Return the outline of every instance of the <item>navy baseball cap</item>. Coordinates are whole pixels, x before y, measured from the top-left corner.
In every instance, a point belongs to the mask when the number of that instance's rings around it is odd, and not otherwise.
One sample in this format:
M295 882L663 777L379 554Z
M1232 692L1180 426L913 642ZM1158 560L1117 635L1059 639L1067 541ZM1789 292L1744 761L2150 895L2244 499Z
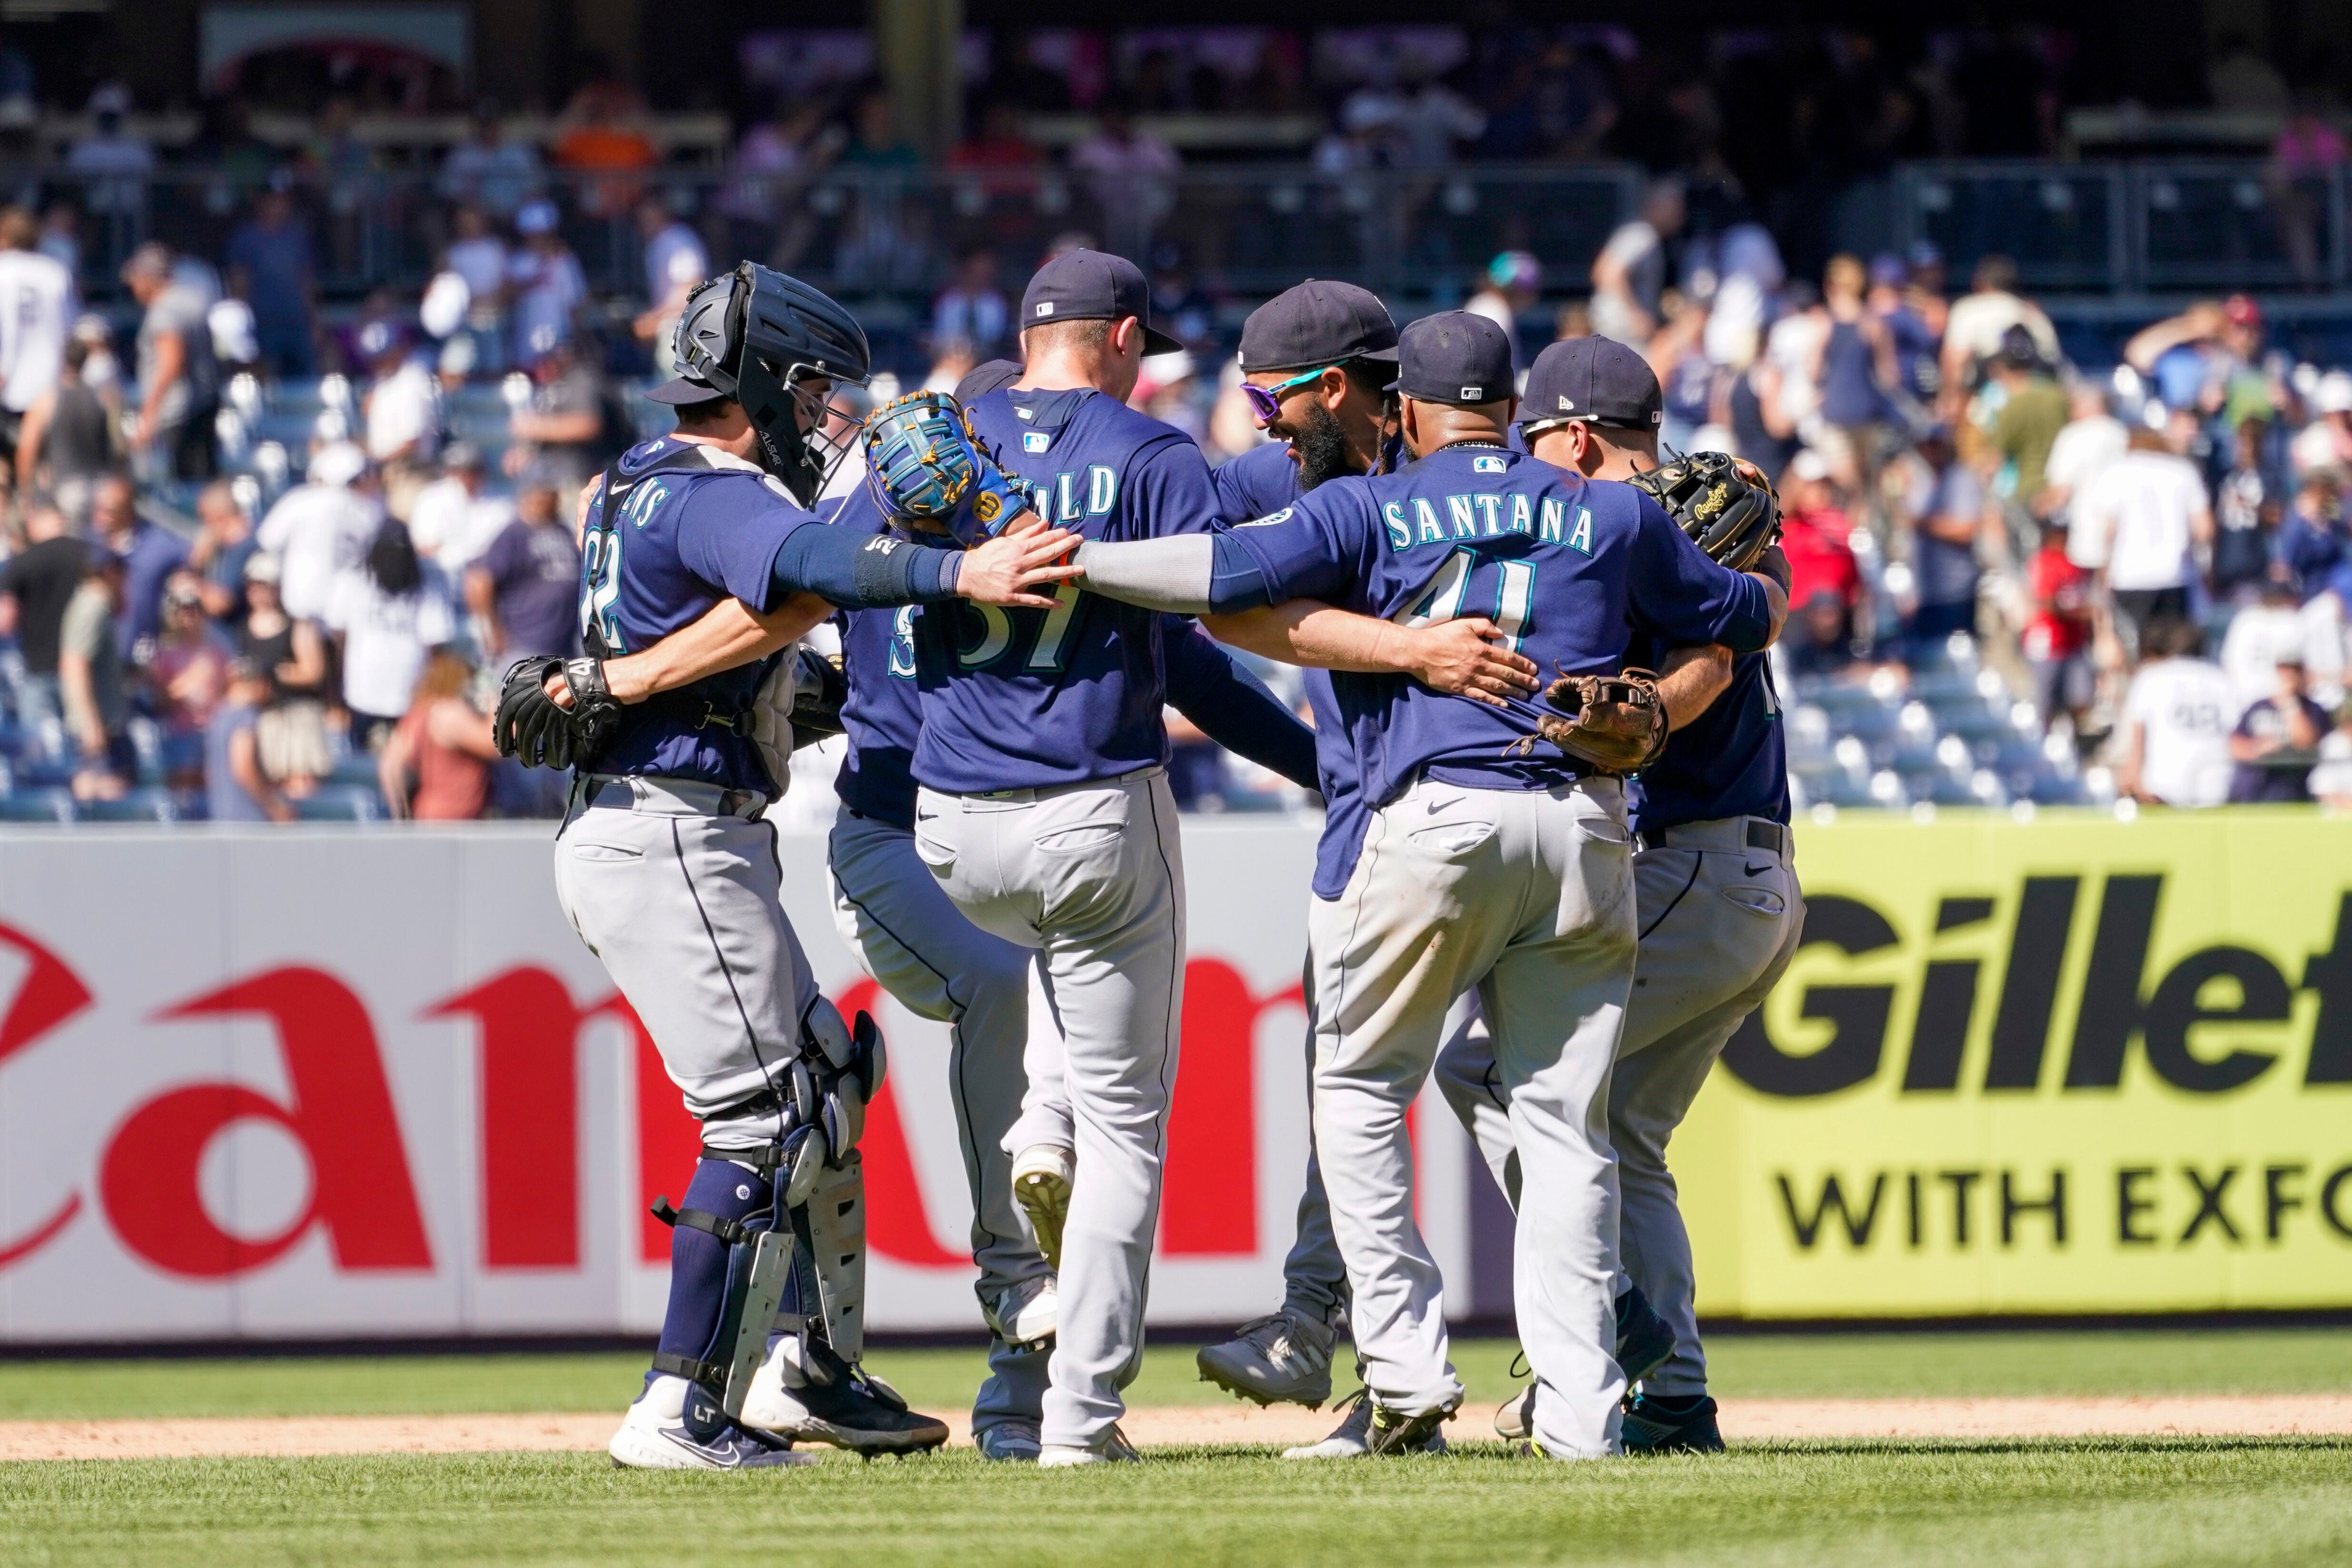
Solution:
M1050 259L1034 276L1024 293L1018 326L1024 329L1062 320L1119 319L1132 316L1142 325L1144 353L1150 355L1181 350L1182 342L1150 326L1150 285L1139 269L1124 257L1079 247Z
M1628 346L1607 338L1593 336L1559 340L1544 349L1531 368L1517 422L1525 431L1575 420L1603 426L1654 429L1661 423L1663 400L1659 381L1643 357Z
M1502 400L1515 394L1516 378L1509 342L1500 327L1487 318L1456 309L1421 318L1405 328L1399 338L1399 376L1389 387L1415 401L1468 406Z
M952 394L959 404L966 403L1007 386L1019 380L1025 370L1020 361L1005 359L999 359L983 362L966 374L955 386Z
M1318 368L1355 360L1392 362L1398 358L1399 335L1389 311L1375 294L1354 284L1311 278L1278 295L1251 313L1243 328L1236 361L1244 373Z

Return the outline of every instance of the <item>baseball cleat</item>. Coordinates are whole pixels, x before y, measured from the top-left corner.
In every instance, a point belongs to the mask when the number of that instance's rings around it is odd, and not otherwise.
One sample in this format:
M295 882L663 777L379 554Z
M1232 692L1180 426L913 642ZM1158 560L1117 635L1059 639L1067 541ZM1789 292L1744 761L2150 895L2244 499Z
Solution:
M1537 1386L1532 1383L1498 1407L1494 1419L1494 1428L1506 1441L1517 1442L1530 1440L1532 1436L1532 1410Z
M1010 1176L1014 1198L1029 1218L1038 1247L1049 1267L1058 1270L1075 1170L1074 1152L1058 1145L1040 1144L1024 1148L1015 1158Z
M983 1459L998 1462L1016 1463L1039 1461L1042 1445L1038 1420L1010 1416L975 1433L975 1443Z
M889 1385L844 1360L820 1340L802 1342L801 1366L792 1367L793 1335L783 1336L757 1372L742 1406L741 1425L782 1440L822 1443L867 1456L929 1451L946 1443L950 1434L946 1422L912 1411Z
M1657 1314L1637 1285L1630 1287L1616 1303L1617 1341L1613 1352L1630 1386L1642 1381L1670 1358L1676 1343L1674 1330Z
M983 1308L983 1317L993 1333L1012 1348L1025 1351L1045 1347L1055 1340L1057 1324L1057 1280L1048 1273L1007 1287Z
M656 1374L632 1406L607 1447L614 1468L641 1469L720 1470L782 1468L817 1463L816 1456L792 1452L789 1442L748 1429L726 1418L714 1397L682 1378Z
M1623 1411L1622 1438L1626 1454L1718 1453L1726 1450L1717 1423L1717 1406L1710 1396L1702 1396L1665 1400L1643 1393L1627 1399Z
M1321 1442L1286 1449L1282 1457L1287 1459L1336 1459L1412 1453L1445 1454L1449 1449L1440 1427L1453 1413L1447 1408L1411 1417L1380 1406L1369 1388L1361 1388L1341 1403L1346 1413L1338 1427Z
M1115 1423L1093 1445L1042 1444L1037 1455L1039 1468L1069 1468L1112 1463L1139 1463L1141 1457Z
M1201 1378L1262 1406L1277 1402L1293 1402L1311 1409L1319 1408L1331 1396L1331 1361L1338 1333L1337 1325L1286 1309L1244 1324L1232 1340L1200 1349L1195 1359Z

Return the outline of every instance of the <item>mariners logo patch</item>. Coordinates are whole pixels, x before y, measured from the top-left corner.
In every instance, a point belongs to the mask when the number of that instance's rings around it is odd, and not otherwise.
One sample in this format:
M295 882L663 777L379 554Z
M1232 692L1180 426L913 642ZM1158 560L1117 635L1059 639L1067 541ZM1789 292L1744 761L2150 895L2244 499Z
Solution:
M1032 454L1042 454L1047 451L1051 443L1051 433L1040 431L1031 431L1023 433L1023 445L1025 452Z
M1505 458L1497 455L1482 455L1474 459L1474 472L1480 474L1500 474L1507 471L1507 464Z

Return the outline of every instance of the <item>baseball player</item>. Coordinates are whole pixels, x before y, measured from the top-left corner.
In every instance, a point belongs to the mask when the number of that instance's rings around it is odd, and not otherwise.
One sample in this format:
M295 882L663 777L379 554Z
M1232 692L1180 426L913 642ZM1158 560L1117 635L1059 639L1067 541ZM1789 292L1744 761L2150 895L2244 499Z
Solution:
M586 512L581 595L584 659L525 662L510 673L495 727L503 747L529 763L580 764L555 853L558 902L640 1019L702 1128L703 1148L682 1207L656 1209L675 1225L669 1302L652 1372L609 1448L620 1466L664 1469L764 1468L796 1462L793 1441L823 1441L868 1453L935 1448L948 1433L862 1371L863 1208L856 1142L884 1063L870 1019L848 1027L820 993L780 904L773 832L761 815L787 780L790 695L772 653L836 603L871 607L976 593L1001 606L1053 602L1024 590L1062 575L1035 564L1068 542L1036 534L966 553L803 526L830 462L814 441L832 384L866 378L863 331L834 300L790 277L748 264L696 289L676 335L682 374L649 394L678 409L676 434L633 448L606 475ZM755 637L678 638L698 672L673 691L622 705L680 659L626 659L728 604Z
M1674 668L1653 647L1648 661L1669 671L1662 687L1677 722L1661 757L1629 784L1629 819L1638 839L1633 871L1641 931L1634 981L1608 1096L1608 1132L1618 1158L1622 1269L1672 1332L1673 1351L1626 1407L1622 1437L1629 1451L1718 1451L1722 1447L1696 1324L1692 1253L1664 1152L1723 1047L1789 967L1801 937L1805 908L1793 868L1784 738L1766 655L1714 645ZM1550 345L1531 368L1517 427L1537 458L1601 481L1636 479L1658 488L1677 468L1659 469L1655 431L1663 400L1654 375L1638 352L1604 338L1585 338ZM1516 1207L1522 1184L1506 1088L1486 1030L1471 1027L1452 1040L1438 1060L1438 1082ZM1528 1436L1527 1396L1505 1405L1496 1424L1507 1438ZM1785 574L1776 549L1764 570Z
M837 926L867 971L914 1012L950 1022L953 1097L975 1208L973 1239L981 1300L992 1333L990 1375L974 1406L974 1437L983 1455L997 1460L1038 1458L1042 1404L1056 1308L1055 1275L1076 1145L1062 1067L1062 1039L1045 1014L1031 1016L1032 950L974 926L940 889L917 851L914 760L924 722L918 694L916 645L923 613L912 608L848 612L843 639L849 694L841 716L851 744L836 783L845 809L831 832L831 859ZM1158 626L1169 701L1217 741L1311 789L1316 788L1313 734L1188 619L1161 616ZM1017 380L1021 366L1003 361L975 370L954 392L967 403ZM862 490L834 518L839 525L879 533L889 517ZM1015 1211L1016 1184L1036 1239L1024 1234Z
M1414 1224L1404 1112L1435 1059L1449 1004L1474 982L1480 988L1527 1179L1551 1198L1520 1213L1517 1312L1537 1379L1532 1428L1542 1451L1566 1458L1615 1452L1625 1380L1613 1357L1614 1202L1601 1103L1630 988L1635 936L1622 785L1595 757L1628 771L1663 740L1665 717L1638 682L1615 682L1629 695L1532 737L1513 714L1427 692L1391 675L1333 678L1368 815L1324 834L1309 919L1318 1040L1314 1124L1372 1405L1364 1451L1382 1455L1424 1448L1462 1398L1447 1354L1438 1274ZM1307 595L1383 618L1434 622L1485 606L1523 654L1569 672L1614 674L1640 634L1677 645L1764 646L1786 608L1777 586L1710 562L1646 496L1531 461L1504 446L1514 402L1508 343L1490 321L1453 311L1414 322L1399 342L1402 434L1418 460L1401 474L1325 484L1284 510L1213 537L1080 545L1088 592L1175 612L1228 613ZM1576 732L1597 716L1619 732L1596 746Z

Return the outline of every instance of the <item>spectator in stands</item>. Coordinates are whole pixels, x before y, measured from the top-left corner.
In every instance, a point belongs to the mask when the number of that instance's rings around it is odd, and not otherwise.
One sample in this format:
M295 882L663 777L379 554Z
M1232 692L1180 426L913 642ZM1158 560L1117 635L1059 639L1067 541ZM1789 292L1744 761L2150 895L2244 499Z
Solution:
M2070 422L2056 434L2043 465L2043 486L2038 497L2027 497L2031 510L2044 520L2064 518L2074 501L2106 465L2123 455L2128 445L2128 434L2123 423L2109 412L2105 392L2099 383L2088 380L2076 382L2069 393Z
M467 138L454 147L444 160L436 188L446 200L478 208L501 219L509 218L541 190L543 175L537 150L529 144L505 139L499 108L494 100L485 100L475 109Z
M1831 483L1829 465L1820 455L1808 449L1798 454L1779 484L1783 511L1782 546L1791 570L1790 601L1809 605L1818 594L1826 594L1838 604L1844 617L1843 635L1851 642L1860 629L1856 617L1863 602L1863 580L1850 539L1853 530Z
M2182 807L2216 806L2228 797L2231 776L2231 737L2232 700L2229 684L2220 668L2201 658L2202 635L2189 620L2165 614L2147 621L2139 641L2147 654L2133 678L2124 706L2125 750L2117 782L2121 792L2142 801Z
M431 476L446 422L439 382L425 352L413 348L396 322L377 320L362 330L358 343L373 379L361 397L366 455L381 475L385 507L395 518L407 518L416 493Z
M1541 265L1532 252L1506 251L1494 257L1486 270L1482 287L1464 302L1463 309L1494 321L1504 332L1510 344L1515 364L1525 365L1528 358L1521 353L1518 320L1540 298Z
M2320 240L2327 207L2326 186L2347 162L2346 141L2329 117L2330 105L2310 91L2292 96L2288 115L2273 144L2264 183L2279 225L2281 238L2297 282L2309 287L2323 280Z
M2246 707L2230 734L2228 750L2234 763L2227 798L2232 802L2309 802L2313 798L2309 781L2321 741L2333 727L2328 712L2310 697L2308 676L2299 655L2280 658L2275 669L2276 689Z
M15 634L26 670L17 692L20 716L28 727L63 715L58 675L61 627L65 614L86 573L90 546L68 532L68 520L59 508L36 497L23 512L27 546L0 563L0 634Z
M2059 434L2071 420L2071 406L2067 395L2052 376L2030 331L2021 325L2008 329L1990 367L1990 376L2005 394L1985 444L1988 463L2008 466L2008 495L2019 509L2029 514L2045 490L2047 460Z
M948 342L960 340L968 345L975 359L991 357L1006 337L1011 310L998 281L997 259L993 251L982 246L968 252L959 262L953 277L933 301L929 334L936 353ZM1162 303L1158 313L1164 318L1168 308Z
M1106 247L1116 255L1146 255L1151 225L1173 205L1172 181L1181 169L1181 159L1170 143L1136 127L1129 105L1110 98L1097 106L1097 127L1094 133L1073 148L1067 156L1070 167L1085 174L1104 218Z
M2324 591L2352 553L2352 527L2344 517L2337 470L2323 466L2305 473L2294 501L2282 521L2275 544L2278 561L2308 601Z
M2333 370L2322 374L2311 398L2311 422L2295 434L2290 447L2291 463L2297 476L2317 467L2352 468L2352 371Z
M281 174L256 197L251 216L230 236L226 256L228 290L251 308L260 357L271 374L280 378L309 377L316 372L315 315L317 291L315 254L309 225L295 210L290 193L290 178Z
M565 506L601 467L614 445L623 444L624 431L607 429L607 383L593 358L564 342L541 357L530 366L534 388L530 401L515 407L509 416L509 446L506 460L511 474L535 468L557 487Z
M2343 642L2324 595L2310 607L2302 603L2292 581L2281 574L2263 580L2259 600L2231 615L2221 646L2220 663L2231 685L2239 712L2276 691L2278 665L2292 661L2304 670L2314 686L2340 687L2344 663Z
M209 718L205 733L205 779L208 818L222 822L291 821L296 810L261 767L258 721L272 690L268 677L246 659L232 661L224 699Z
M2014 263L2004 256L1990 255L1979 261L1972 275L1972 292L1950 305L1943 333L1940 374L1948 411L1957 412L1958 400L1977 388L1986 365L2003 350L2007 333L2013 327L2023 327L2040 363L2055 366L2061 356L2054 329L2042 309L2017 293L2018 273Z
M297 798L309 794L331 766L324 704L329 671L324 641L314 621L289 616L279 598L279 559L267 551L256 554L247 566L247 614L237 642L239 656L268 683L256 732L260 771L287 793Z
M76 760L71 789L77 800L110 800L121 797L137 761L126 729L130 712L118 622L126 562L112 551L100 549L87 554L83 578L67 604L59 626L58 677L67 734L73 743Z
M659 197L648 196L637 204L637 227L644 243L643 262L648 306L633 322L634 334L648 347L656 377L667 378L675 372L672 339L689 293L712 272L709 255L698 235Z
M126 580L117 606L121 655L126 661L142 662L143 643L150 647L161 626L161 600L167 577L186 563L190 546L178 533L138 514L135 491L128 479L117 473L100 478L93 491L91 519L93 536L100 547L123 558Z
M585 278L577 260L560 233L557 208L543 198L526 204L516 215L516 228L524 244L508 257L507 288L516 361L528 368L560 345L569 342L575 329L574 315L589 296Z
M2196 574L2195 551L2210 541L2214 525L2204 483L2194 465L2168 450L2160 434L2141 426L2130 430L2128 451L2097 476L2076 506L2071 543L2075 561L2098 570L2123 658L2127 664L2139 661L2142 630L2158 618L2186 621L2190 613L2189 591Z
M1987 505L1981 481L1958 456L1948 428L1934 426L1918 444L1918 454L1930 474L1926 484L1916 486L1908 497L1912 568L1917 601L1907 629L1909 661L1915 668L1939 664L1951 633L1976 632L1979 578L1978 538Z
M434 563L447 582L461 582L466 570L513 518L513 504L508 497L484 493L485 465L480 451L470 443L457 442L443 449L442 476L418 492L408 526L418 555Z
M913 169L922 162L920 152L898 131L889 92L877 86L861 94L853 108L851 137L841 152L837 162L845 167L869 169Z
M2032 608L2021 642L2021 652L2033 673L2036 696L2046 728L2065 714L2079 732L2096 695L2095 674L2090 656L2095 628L2090 574L2068 556L2066 519L2061 514L2044 524L2039 544L2028 564L2026 586Z
M407 709L428 653L455 640L456 627L448 590L439 571L420 559L404 524L389 517L381 526L362 563L338 572L323 622L339 647L344 706L349 715L351 742L354 751L376 750Z
M270 584L274 599L281 592L285 612L299 621L323 617L335 572L360 560L377 529L382 509L364 486L367 458L357 444L340 442L322 446L310 460L306 483L282 495L263 519L257 534L259 549L272 556Z
M635 176L656 162L658 154L644 126L645 104L641 96L607 68L598 71L575 94L564 115L571 126L557 138L551 152L556 166L578 173L600 176L581 187L579 205L582 214L604 219L624 214L637 200L643 183Z
M1802 601L1787 635L1777 646L1783 653L1791 680L1812 678L1835 679L1852 671L1856 664L1848 608L1829 590L1817 590Z
M20 425L30 410L44 400L58 381L69 325L78 308L74 280L63 266L37 249L37 227L28 208L12 205L0 208L0 455L16 448Z
M2216 530L2210 564L2209 584L2221 614L2252 598L2272 567L2273 538L2284 510L2279 485L2265 460L2267 423L2249 418L2236 427L2232 465L2215 488L2213 506Z
M988 172L1029 170L1043 161L1043 153L1025 133L1018 104L991 99L983 108L976 133L956 144L948 156L948 166L952 169ZM1028 188L1030 181L992 179L982 182L991 192L1017 191Z
M1842 457L1847 478L1868 507L1874 507L1882 456L1895 413L1891 394L1897 373L1894 340L1881 319L1866 308L1867 274L1860 259L1848 254L1832 256L1824 274L1822 305L1828 320L1813 377L1820 388L1820 417L1845 450Z
M88 103L93 129L71 145L64 163L68 172L81 182L79 194L82 206L95 214L132 218L143 215L147 199L147 178L155 165L155 155L147 140L127 129L126 119L133 104L128 89L118 82L107 82L95 89Z
M1876 256L1870 265L1866 308L1881 324L1892 346L1895 377L1888 389L1890 399L1904 423L1915 429L1927 421L1940 384L1938 332L1922 311L1907 285L1911 271L1900 257L1888 254Z
M191 546L187 567L198 574L198 591L205 610L214 620L233 630L242 624L246 610L245 566L259 547L249 518L232 483L215 480L200 492L196 503L199 529Z
M47 491L76 522L87 521L94 486L100 476L114 466L117 455L111 413L82 374L90 351L87 342L76 337L66 341L57 379L26 410L16 434L16 476L18 492Z
M205 612L198 576L191 570L175 572L165 587L163 630L144 675L162 733L162 761L167 785L174 789L200 789L204 782L205 733L213 714L224 697L235 650Z
M1681 229L1686 218L1685 193L1681 180L1670 178L1654 182L1645 194L1639 216L1613 230L1591 268L1592 331L1639 349L1645 349L1660 326L1660 301L1667 278L1665 246Z
M517 517L467 571L465 592L468 606L477 616L490 661L502 667L521 657L547 654L568 655L577 651L579 556L570 524L559 512L557 479L541 470L527 471L517 492Z
M466 696L473 673L462 659L443 649L428 658L407 711L393 730L378 758L378 777L387 806L394 818L425 821L469 821L481 817L488 802L491 765L499 760L489 721Z
M492 373L503 368L508 359L503 335L509 249L483 208L470 204L457 208L452 218L452 237L443 255L442 267L464 280L467 302L459 339L470 345L473 356L472 371Z
M172 252L152 243L141 246L123 268L123 282L143 311L137 340L137 373L140 399L131 445L157 477L205 478L215 471L216 453L213 426L221 385L207 321L208 300L175 276Z
M2238 293L2221 302L2199 301L2179 315L2152 324L2126 341L2125 360L2153 382L2158 396L2168 408L2221 413L2231 425L2247 417L2271 418L2275 402L2262 366L2266 325L2259 306L2250 297Z

